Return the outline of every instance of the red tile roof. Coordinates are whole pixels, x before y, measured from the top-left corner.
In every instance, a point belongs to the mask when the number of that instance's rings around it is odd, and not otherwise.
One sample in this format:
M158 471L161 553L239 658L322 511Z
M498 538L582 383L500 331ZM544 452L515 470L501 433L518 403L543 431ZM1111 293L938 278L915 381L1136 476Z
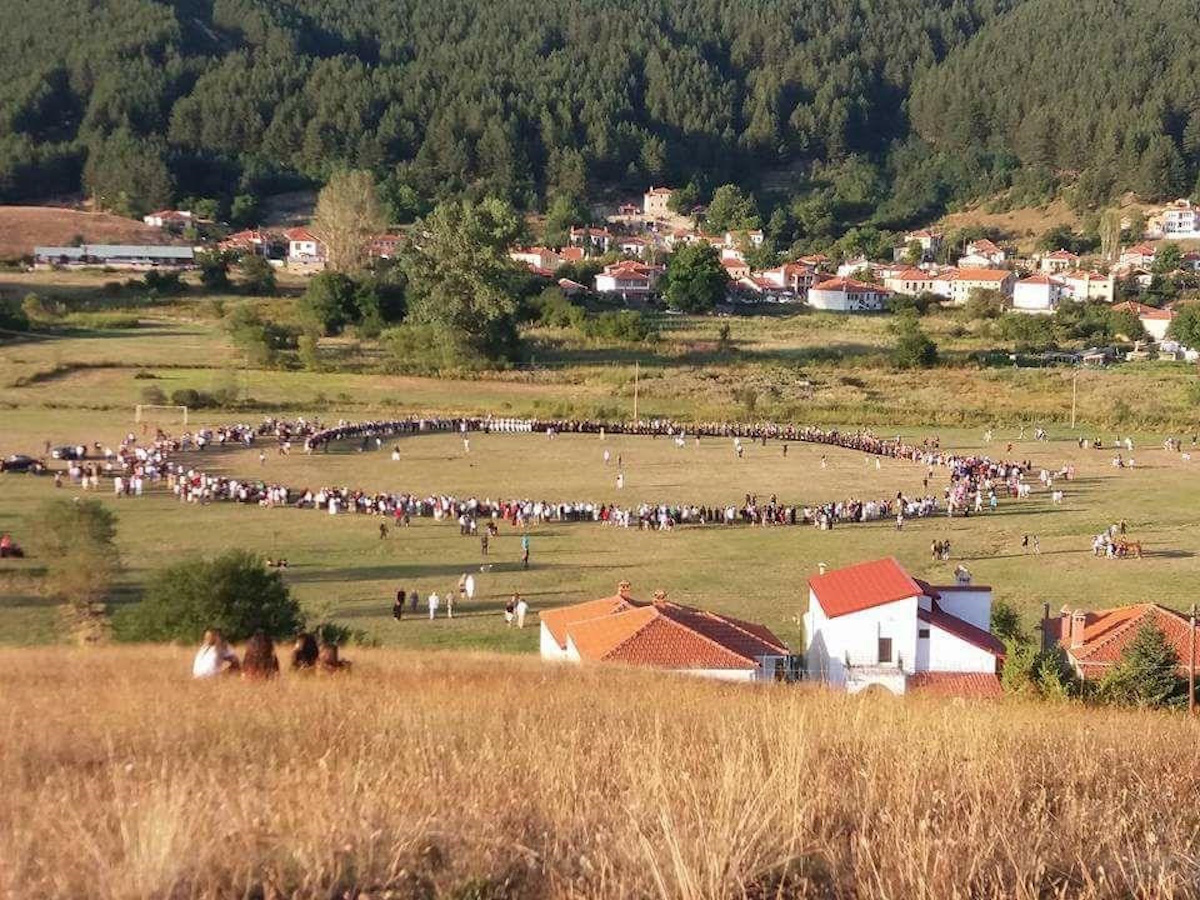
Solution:
M1190 651L1189 637L1191 631L1188 619L1182 614L1153 602L1086 613L1082 647L1071 648L1070 633L1059 641L1087 675L1090 667L1094 674L1119 661L1124 650L1145 623L1150 622L1159 628L1175 651L1182 668L1187 665ZM1200 654L1200 634L1196 642Z
M1044 258L1053 260L1072 261L1078 260L1080 257L1072 252L1062 249L1060 249L1047 254Z
M998 677L992 674L981 673L923 672L910 675L906 683L906 692L928 696L970 699L1000 699L1003 695L1003 690Z
M285 237L290 241L295 241L320 242L319 238L306 228L299 227L289 229L284 232Z
M636 601L627 593L623 595L619 593L613 596L543 611L539 615L540 620L546 624L548 629L559 645L565 648L567 630L570 625L583 621L611 615L631 608Z
M789 649L766 627L731 617L686 606L661 599L646 605L620 595L542 613L542 619L560 646L565 647L568 638L584 661L608 661L675 669L749 669L757 666L757 657L787 655Z
M812 290L851 292L870 292L883 294L892 292L877 285L861 282L853 279L840 277L827 280L815 285Z
M992 253L1000 252L1000 249L995 243L988 239L981 239L972 242L968 245L968 249L973 248L977 254Z
M963 268L952 271L949 275L952 280L967 281L977 281L1002 282L1012 274L1007 270L1002 270L982 268Z
M831 618L871 608L922 594L922 589L893 557L862 563L808 578L808 584L826 615Z
M1115 311L1131 312L1141 318L1170 321L1174 318L1174 314L1171 310L1154 308L1134 301L1125 301L1116 304L1111 308Z
M925 622L1001 659L1005 658L1005 648L1002 642L989 632L943 610L934 599L931 610L918 609L918 619Z

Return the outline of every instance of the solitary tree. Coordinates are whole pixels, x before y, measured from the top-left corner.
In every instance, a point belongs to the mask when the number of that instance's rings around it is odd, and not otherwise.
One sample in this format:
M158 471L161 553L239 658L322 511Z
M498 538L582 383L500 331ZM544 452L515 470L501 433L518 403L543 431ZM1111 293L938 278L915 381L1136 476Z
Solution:
M1176 702L1181 696L1182 681L1177 673L1178 657L1161 630L1154 622L1146 621L1120 656L1120 660L1105 674L1100 685L1100 695L1108 701L1122 705L1142 707L1163 707Z
M724 297L729 279L714 247L706 243L696 243L681 246L668 258L664 298L672 308L689 313L709 313Z
M35 522L35 548L46 564L46 586L51 595L67 606L73 625L86 640L98 637L105 621L104 601L120 568L119 554L115 545L116 516L98 500L89 499L76 502L61 500L49 501L40 507Z
M1119 208L1108 208L1101 214L1099 225L1099 234L1101 242L1101 252L1103 257L1110 262L1115 261L1121 244L1122 226L1121 228L1122 217Z
M496 358L509 354L515 347L518 284L525 274L508 256L508 249L524 234L521 219L508 203L493 198L477 203L467 200L443 202L417 226L417 237L405 248L402 264L408 279L408 307L411 324L432 326L462 352Z
M343 170L334 174L319 194L313 222L313 232L326 244L327 260L330 267L338 271L355 271L364 265L368 242L386 229L387 222L372 173L360 170Z

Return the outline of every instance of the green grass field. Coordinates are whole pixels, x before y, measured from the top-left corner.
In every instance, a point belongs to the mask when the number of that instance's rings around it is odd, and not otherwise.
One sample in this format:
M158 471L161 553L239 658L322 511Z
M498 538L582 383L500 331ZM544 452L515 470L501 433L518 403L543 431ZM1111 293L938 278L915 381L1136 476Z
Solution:
M291 510L182 507L164 494L129 501L103 496L119 515L119 542L125 567L113 609L134 603L149 574L174 559L236 546L290 559L287 581L309 611L365 630L384 643L418 647L461 645L532 651L536 633L505 630L500 610L512 590L526 593L535 609L607 594L626 577L643 596L660 587L672 597L762 620L794 642L807 595L805 580L822 561L835 566L892 553L921 577L944 581L960 561L1033 622L1044 603L1096 606L1151 599L1186 607L1200 590L1197 474L1179 456L1157 449L1168 433L1191 439L1191 367L1151 364L1079 372L1079 431L1068 431L1071 371L946 367L918 373L894 371L879 361L887 340L885 319L808 315L730 320L735 352L712 350L721 320L674 318L657 350L580 345L546 330L529 335L549 367L424 379L369 371L248 370L199 297L156 304L134 329L64 329L0 345L0 453L41 452L45 442L116 441L133 426L133 408L146 388L230 389L253 401L240 411L192 411L192 423L257 420L268 413L354 420L428 411L629 417L637 361L640 414L697 420L779 418L923 437L936 432L947 447L976 449L987 426L996 426L995 453L1019 437L1018 421L1046 425L1053 441L1019 443L1011 454L1052 470L1072 461L1080 472L1062 507L1052 507L1044 491L1025 502L1006 501L994 516L913 521L900 534L887 522L820 532L810 528L703 528L660 534L583 525L547 525L533 529L532 569L519 570L519 538L506 524L493 548L492 570L477 574L480 596L454 620L391 622L390 604L396 588L445 591L480 563L478 542L425 519L380 541L376 519ZM604 467L597 436L474 436L468 457L457 436L403 439L399 463L387 452L271 455L261 468L256 453L208 454L205 466L248 477L268 476L294 486L347 485L369 489L602 502L618 499L614 466ZM750 447L740 463L727 443L713 438L680 450L666 439L610 437L605 446L627 464L622 503L665 500L711 504L737 503L748 491L796 504L919 491L922 467L888 460L878 472L858 454L793 444L785 461L778 444ZM57 609L40 594L38 559L0 563L0 641L19 644L63 639ZM0 476L0 528L32 543L38 503L75 492L43 478ZM1141 562L1093 560L1090 536L1122 517L1150 552ZM100 277L3 274L0 291L96 292ZM1139 443L1137 470L1114 470L1108 452L1080 451L1073 436L1132 434ZM927 327L955 352L979 348L971 336L956 337L950 316L932 316ZM346 339L330 342L333 352L370 361L378 347ZM930 562L929 544L948 538L954 547L950 563ZM1040 536L1041 556L1021 553L1022 534ZM846 355L838 362L822 357L831 347ZM268 302L286 310L287 297Z

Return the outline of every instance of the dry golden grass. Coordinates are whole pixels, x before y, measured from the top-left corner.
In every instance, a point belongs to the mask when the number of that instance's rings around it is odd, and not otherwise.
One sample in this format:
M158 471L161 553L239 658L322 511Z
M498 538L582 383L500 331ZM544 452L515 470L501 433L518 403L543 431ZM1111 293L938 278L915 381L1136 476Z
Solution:
M190 682L188 652L169 648L0 651L4 690L0 775L0 895L51 897L646 897L679 898L758 897L1190 897L1198 894L1196 793L1200 785L1195 726L1182 718L1027 705L969 705L852 698L796 688L731 686L615 670L554 669L509 658L357 651L352 674L335 679L284 677L272 684Z

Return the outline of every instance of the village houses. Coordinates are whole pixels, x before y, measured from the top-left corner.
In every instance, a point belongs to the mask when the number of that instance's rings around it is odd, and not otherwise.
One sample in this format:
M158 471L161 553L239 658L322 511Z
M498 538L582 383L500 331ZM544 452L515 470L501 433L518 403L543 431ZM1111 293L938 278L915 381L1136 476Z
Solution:
M974 290L996 291L1005 297L1010 297L1016 280L1015 273L1009 270L993 269L956 269L949 276L950 299L956 306L965 304Z
M1096 611L1065 608L1055 617L1049 616L1047 608L1043 618L1043 647L1051 647L1056 644L1062 648L1076 674L1089 681L1100 678L1120 660L1124 652L1144 625L1151 624L1160 630L1177 656L1179 677L1187 677L1191 647L1197 636L1187 616L1156 603L1141 603Z
M287 259L289 263L307 265L324 265L326 254L325 244L307 228L299 227L289 229L283 233L288 243L288 250Z
M1044 254L1041 258L1039 264L1039 271L1046 274L1059 274L1077 268L1081 258L1073 252L1063 249Z
M832 278L813 285L808 292L807 301L809 306L814 309L836 312L874 312L883 310L891 291L877 285L862 282L847 278Z
M1200 238L1200 210L1188 199L1179 199L1149 216L1146 221L1146 236L1157 239L1191 239Z
M665 270L663 266L650 265L631 260L622 260L606 266L595 278L595 289L597 293L618 295L625 300L649 296L655 292L658 282Z
M634 599L629 581L622 581L613 596L540 612L540 649L542 660L580 664L608 663L647 667L727 681L792 680L795 659L786 645L765 626L669 601L663 591L657 591L649 602Z
M1137 316L1147 334L1155 341L1161 342L1166 339L1168 330L1175 315L1173 310L1156 308L1140 303L1132 301L1126 301L1113 305L1114 311L1128 312Z
M1012 309L1016 312L1051 314L1055 312L1061 299L1069 293L1062 279L1052 275L1038 273L1018 281L1014 284L1012 296Z
M989 239L981 239L967 243L964 249L964 255L958 259L958 267L963 268L995 268L1002 267L1008 260L1008 253Z
M885 558L819 574L808 579L810 605L804 616L805 656L808 677L854 694L871 687L902 695L915 690L993 698L1002 694L998 674L1004 658L1004 645L990 633L992 589L967 582L937 587L911 577L894 558Z

